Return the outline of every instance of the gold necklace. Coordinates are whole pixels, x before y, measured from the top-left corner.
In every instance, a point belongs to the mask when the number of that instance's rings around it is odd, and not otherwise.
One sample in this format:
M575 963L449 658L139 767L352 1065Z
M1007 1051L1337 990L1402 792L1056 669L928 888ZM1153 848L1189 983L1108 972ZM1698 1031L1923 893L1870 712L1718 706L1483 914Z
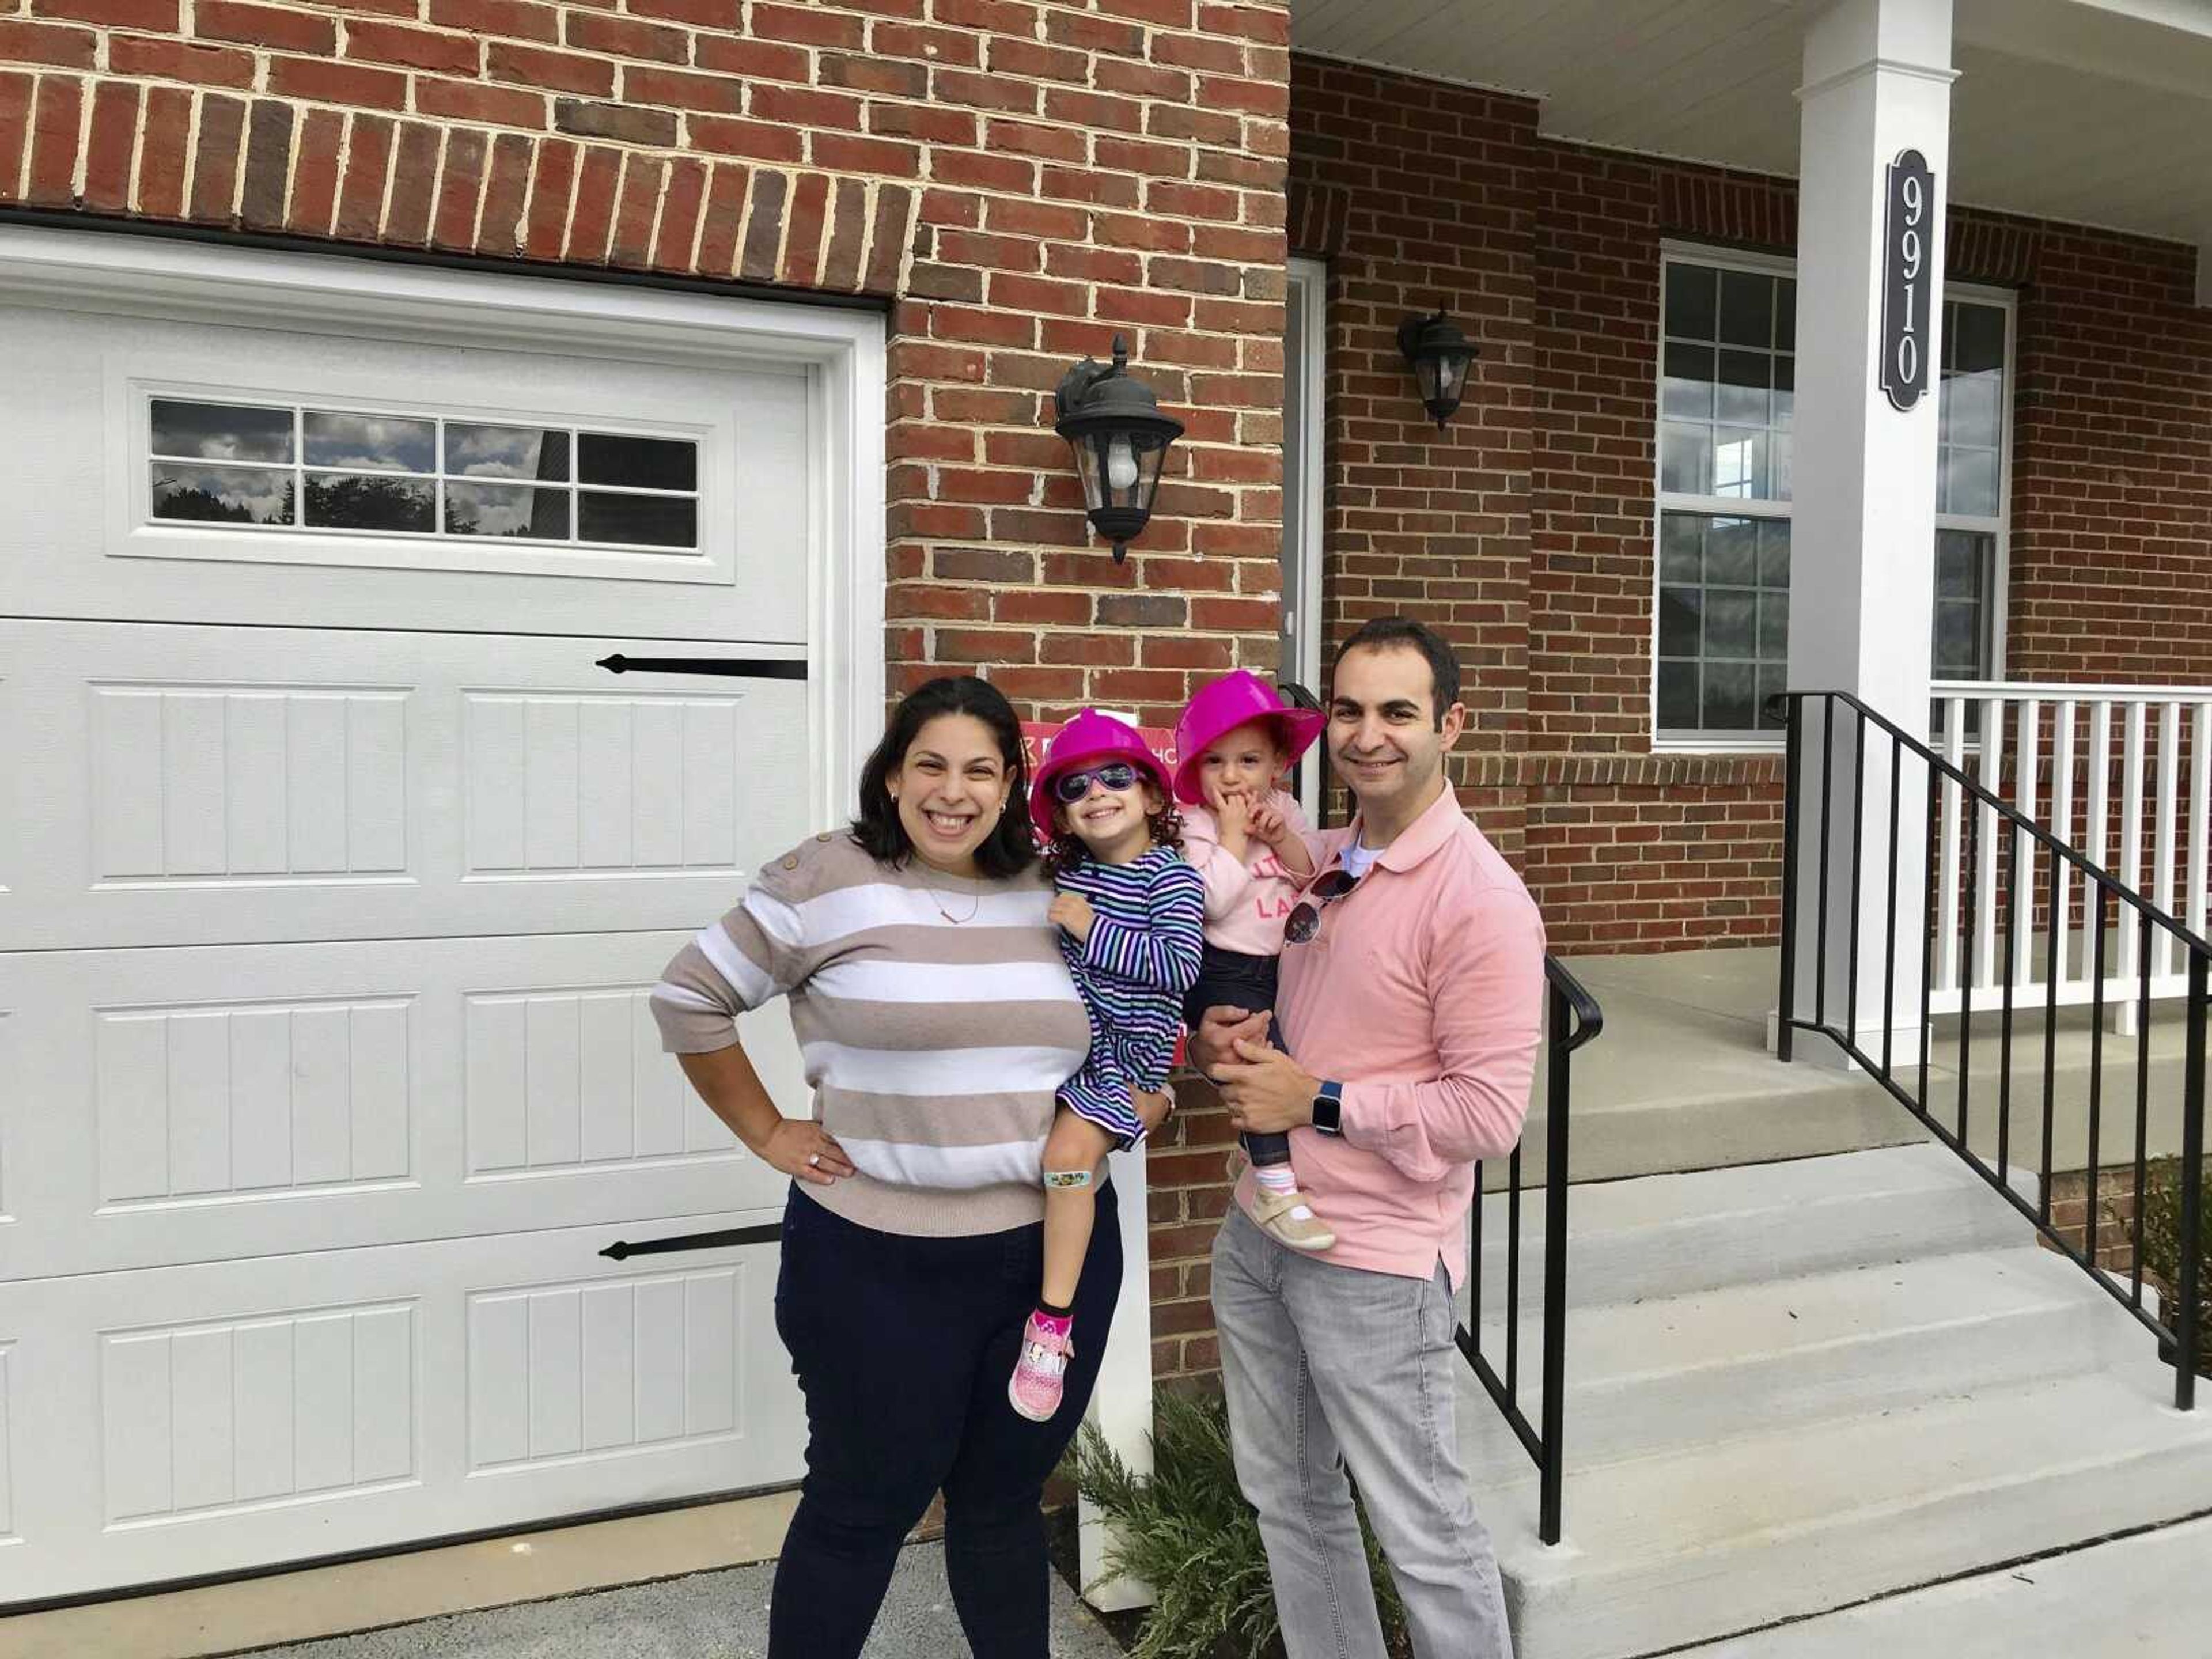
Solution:
M973 902L967 915L955 917L945 908L944 898L925 882L925 887L934 902L941 918L951 925L962 925L973 920L979 912L982 894L979 891L973 896Z

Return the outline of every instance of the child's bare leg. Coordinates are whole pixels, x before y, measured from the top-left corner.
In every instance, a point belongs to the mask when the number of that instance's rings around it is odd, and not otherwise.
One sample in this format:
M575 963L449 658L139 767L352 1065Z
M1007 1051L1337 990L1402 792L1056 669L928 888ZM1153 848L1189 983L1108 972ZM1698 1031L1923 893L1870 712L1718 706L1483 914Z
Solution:
M1095 1194L1103 1164L1115 1142L1108 1132L1063 1106L1058 1111L1044 1151L1045 1205L1042 1302L1050 1310L1072 1307L1091 1234L1095 1215Z

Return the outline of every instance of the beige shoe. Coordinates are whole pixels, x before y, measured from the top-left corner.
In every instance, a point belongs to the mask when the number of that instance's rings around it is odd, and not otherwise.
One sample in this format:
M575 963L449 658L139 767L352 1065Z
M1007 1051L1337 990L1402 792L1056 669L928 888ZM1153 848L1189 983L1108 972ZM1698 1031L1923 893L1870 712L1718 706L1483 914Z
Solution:
M1279 1194L1255 1183L1250 1212L1254 1219L1270 1237L1291 1249L1310 1253L1328 1250L1337 1242L1334 1232L1311 1209L1302 1192Z

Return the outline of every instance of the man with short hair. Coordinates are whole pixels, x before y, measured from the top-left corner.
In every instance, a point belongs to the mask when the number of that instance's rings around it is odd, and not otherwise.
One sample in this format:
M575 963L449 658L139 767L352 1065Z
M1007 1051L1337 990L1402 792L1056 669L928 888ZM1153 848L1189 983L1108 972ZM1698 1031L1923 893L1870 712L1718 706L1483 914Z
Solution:
M1212 1007L1191 1040L1193 1063L1214 1079L1240 1132L1290 1132L1297 1179L1338 1236L1328 1252L1304 1255L1273 1242L1249 1218L1253 1179L1244 1171L1213 1251L1212 1294L1240 1485L1258 1511L1289 1659L1385 1659L1385 1649L1346 1471L1357 1484L1401 1593L1419 1659L1510 1659L1510 1642L1497 1559L1469 1496L1457 1443L1454 1288L1465 1275L1474 1162L1506 1154L1519 1139L1540 1030L1545 938L1536 909L1517 875L1459 807L1443 765L1467 720L1449 645L1422 624L1395 617L1368 623L1339 650L1328 706L1328 751L1358 806L1352 825L1320 836L1312 884L1290 920L1277 1005L1286 1054L1261 1042L1267 1017Z

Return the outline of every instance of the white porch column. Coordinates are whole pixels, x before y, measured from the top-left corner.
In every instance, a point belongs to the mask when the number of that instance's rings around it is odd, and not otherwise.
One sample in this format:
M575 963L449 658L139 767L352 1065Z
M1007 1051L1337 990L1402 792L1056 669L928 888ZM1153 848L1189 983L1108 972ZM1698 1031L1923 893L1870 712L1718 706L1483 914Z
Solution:
M1846 691L1924 739L1930 674L1941 280L1948 167L1952 0L1836 0L1815 16L1806 34L1802 88L1789 685L1794 690ZM1850 971L1853 726L1838 720L1833 750L1834 803L1821 801L1822 732L1817 704L1807 705L1801 790L1796 1015L1814 1016L1817 918L1828 917L1826 1023L1845 1027ZM1923 256L1933 268L1913 320L1929 369L1927 389L1908 411L1894 407L1881 382L1888 167L1905 150L1917 150L1934 173L1934 198L1921 221ZM1856 1041L1880 1059L1887 926L1889 744L1878 732L1868 749L1863 812ZM1893 1038L1899 1065L1917 1055L1924 833L1925 771L1908 755L1901 775ZM1836 1065L1843 1058L1830 1042L1799 1036L1798 1055ZM1828 812L1831 839L1827 890L1822 892L1817 865L1821 814Z

